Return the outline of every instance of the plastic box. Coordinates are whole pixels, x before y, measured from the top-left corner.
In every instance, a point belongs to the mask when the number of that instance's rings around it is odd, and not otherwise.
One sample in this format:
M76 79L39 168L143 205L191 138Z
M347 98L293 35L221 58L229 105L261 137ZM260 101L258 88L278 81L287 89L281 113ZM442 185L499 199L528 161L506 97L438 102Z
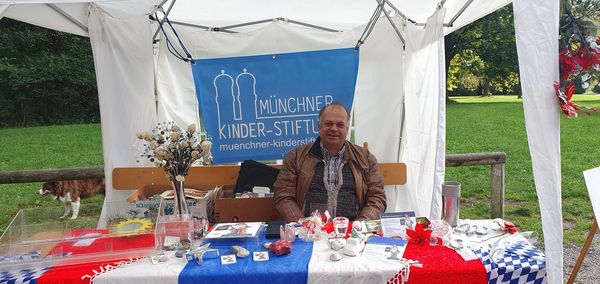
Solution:
M21 209L16 215L0 238L0 271L9 271L26 267L52 266L102 261L118 260L144 256L156 253L157 249L155 238L155 217L146 210L137 209L134 204L124 202L105 205L108 212L121 212L105 218L99 217L102 209L99 205L81 205L78 218L74 220L60 218L63 214L63 207L49 207Z

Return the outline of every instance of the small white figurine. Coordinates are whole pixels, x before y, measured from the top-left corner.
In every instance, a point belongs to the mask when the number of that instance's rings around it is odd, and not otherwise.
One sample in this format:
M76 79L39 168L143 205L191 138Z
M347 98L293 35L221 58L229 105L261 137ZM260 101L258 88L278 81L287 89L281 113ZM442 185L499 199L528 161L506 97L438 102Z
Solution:
M346 244L346 239L340 238L332 238L328 240L331 248L332 249L336 251L338 251L342 249Z
M346 240L346 244L343 249L342 253L349 256L357 256L361 253L365 246L364 242L358 238L351 237Z

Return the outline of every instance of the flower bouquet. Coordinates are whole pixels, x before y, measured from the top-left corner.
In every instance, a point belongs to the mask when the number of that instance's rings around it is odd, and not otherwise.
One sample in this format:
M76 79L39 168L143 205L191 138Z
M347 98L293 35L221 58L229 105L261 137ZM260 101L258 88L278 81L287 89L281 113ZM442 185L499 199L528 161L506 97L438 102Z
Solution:
M189 214L189 210L186 202L183 184L189 169L194 163L199 162L203 164L207 164L211 162L210 150L212 145L204 133L197 132L195 124L190 124L185 131L173 122L162 122L150 131L146 131L137 133L137 138L144 141L144 149L139 158L146 158L156 166L164 170L167 177L173 184L175 205L174 214Z

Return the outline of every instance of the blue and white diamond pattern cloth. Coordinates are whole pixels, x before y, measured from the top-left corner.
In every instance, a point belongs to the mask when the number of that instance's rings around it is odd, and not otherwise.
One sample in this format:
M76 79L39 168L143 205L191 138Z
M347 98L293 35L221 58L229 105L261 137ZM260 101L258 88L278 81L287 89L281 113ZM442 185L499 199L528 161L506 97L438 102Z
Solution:
M545 256L538 248L526 241L513 244L505 249L503 257L494 262L491 257L491 246L486 246L472 250L483 263L486 269L488 278L488 283L493 284L505 283L514 284L522 284L526 283L541 284L546 283L546 269Z
M14 272L0 272L0 284L15 284L19 283L30 284L35 284L40 276L50 269L50 267L46 267L44 268L40 268L22 269L18 271Z

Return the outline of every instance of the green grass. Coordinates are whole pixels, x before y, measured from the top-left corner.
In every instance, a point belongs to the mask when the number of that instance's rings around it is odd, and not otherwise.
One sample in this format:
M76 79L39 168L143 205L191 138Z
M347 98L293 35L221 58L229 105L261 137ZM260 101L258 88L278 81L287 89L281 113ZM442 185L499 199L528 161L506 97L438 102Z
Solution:
M447 107L447 153L462 153L500 151L507 153L506 173L505 218L514 222L521 231L534 230L542 234L539 207L533 180L531 163L525 129L522 101L514 96L495 97L453 97ZM0 171L52 168L94 166L103 165L101 133L99 124L0 129ZM600 114L571 118L561 117L562 190L565 241L582 245L593 219L593 213L582 175L583 170L600 166L600 139L596 138L600 127ZM446 180L460 180L462 187L461 218L481 219L490 217L490 171L488 166L447 167ZM20 208L48 206L61 206L60 202L36 195L42 183L0 185L4 198L0 199L0 234ZM600 107L600 96L578 95L573 99L584 105ZM102 195L82 202L97 207L102 201Z
M103 164L101 133L100 124L90 124L88 125L69 125L23 128L0 129L0 171L9 171L37 169L97 166ZM37 190L41 188L41 183L22 183L20 184L0 184L0 193L4 196L0 200L0 235L5 230L9 223L19 210L26 208L63 206L60 202L47 197L38 196ZM82 208L87 205L96 207L104 200L102 195L82 201Z
M522 101L514 96L503 96L499 97L453 97L447 108L447 153L487 152L500 151L507 152L505 206L505 219L511 220L523 231L534 230L542 234L539 205L533 179L531 161L525 128ZM582 175L583 170L600 166L600 139L596 138L600 127L600 113L593 116L582 116L574 118L561 117L562 199L565 242L571 242L582 245L593 220L593 213ZM456 180L462 183L461 218L488 218L490 213L490 171L488 166L447 167L446 180ZM573 100L583 105L600 108L600 96L578 95Z

